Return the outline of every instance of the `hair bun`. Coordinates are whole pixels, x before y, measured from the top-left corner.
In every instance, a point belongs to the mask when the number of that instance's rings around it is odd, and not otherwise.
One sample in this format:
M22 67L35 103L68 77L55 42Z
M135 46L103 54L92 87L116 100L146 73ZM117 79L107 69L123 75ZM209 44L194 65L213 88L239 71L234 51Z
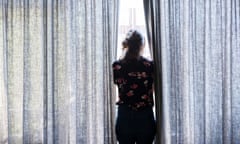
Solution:
M130 30L127 35L126 39L130 40L131 41L136 41L134 40L138 41L141 41L143 36L142 37L141 33L136 30Z
M144 43L143 41L144 39L141 33L136 30L129 30L127 34L126 33L126 37L125 39L122 43L123 49L128 47L129 45L130 44L136 43L134 44L138 43L140 44Z

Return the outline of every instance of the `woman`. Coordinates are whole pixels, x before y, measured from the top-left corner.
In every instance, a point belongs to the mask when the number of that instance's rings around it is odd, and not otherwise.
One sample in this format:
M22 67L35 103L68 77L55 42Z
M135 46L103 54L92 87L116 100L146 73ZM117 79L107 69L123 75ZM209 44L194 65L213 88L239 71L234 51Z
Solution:
M126 50L125 56L121 59L114 62L112 65L114 77L114 83L118 86L119 100L117 103L118 107L118 112L116 124L116 133L119 144L152 144L155 134L155 122L152 108L153 106L153 62L144 58L141 54L145 45L144 38L138 31L134 30L130 30L127 35L126 39L122 43L124 51Z

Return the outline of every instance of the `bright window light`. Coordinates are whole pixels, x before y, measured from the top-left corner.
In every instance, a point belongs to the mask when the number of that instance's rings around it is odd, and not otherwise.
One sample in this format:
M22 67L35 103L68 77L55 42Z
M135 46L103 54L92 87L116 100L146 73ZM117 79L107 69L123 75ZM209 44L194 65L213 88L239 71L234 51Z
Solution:
M131 29L135 29L139 31L144 35L146 42L144 51L143 56L144 56L149 59L151 59L151 57L150 55L146 32L145 19L143 6L143 2L138 0L120 0L119 15L119 20L118 39L118 43L117 58L121 58L120 57L122 54L122 46L121 44L125 37L127 32Z

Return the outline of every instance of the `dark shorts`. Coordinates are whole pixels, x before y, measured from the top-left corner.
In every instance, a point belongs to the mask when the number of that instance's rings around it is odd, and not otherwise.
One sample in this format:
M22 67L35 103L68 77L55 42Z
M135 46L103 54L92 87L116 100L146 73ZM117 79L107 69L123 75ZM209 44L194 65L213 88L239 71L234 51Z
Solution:
M119 106L118 108L118 112L116 124L116 131L117 139L119 142L119 144L133 144L137 143L138 144L152 144L153 141L155 136L156 130L156 123L154 117L152 108L150 107L140 110L139 111L133 110L126 106Z

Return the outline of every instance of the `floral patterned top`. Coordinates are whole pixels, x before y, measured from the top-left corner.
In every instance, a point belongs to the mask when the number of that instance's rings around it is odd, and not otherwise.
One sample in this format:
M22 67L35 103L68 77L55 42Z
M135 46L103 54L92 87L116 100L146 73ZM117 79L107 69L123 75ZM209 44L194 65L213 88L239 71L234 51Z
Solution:
M143 57L140 57L140 59L136 60L127 61L121 60L116 61L112 64L114 80L114 83L118 86L119 100L116 105L127 105L133 109L138 110L146 107L153 106L153 62Z

